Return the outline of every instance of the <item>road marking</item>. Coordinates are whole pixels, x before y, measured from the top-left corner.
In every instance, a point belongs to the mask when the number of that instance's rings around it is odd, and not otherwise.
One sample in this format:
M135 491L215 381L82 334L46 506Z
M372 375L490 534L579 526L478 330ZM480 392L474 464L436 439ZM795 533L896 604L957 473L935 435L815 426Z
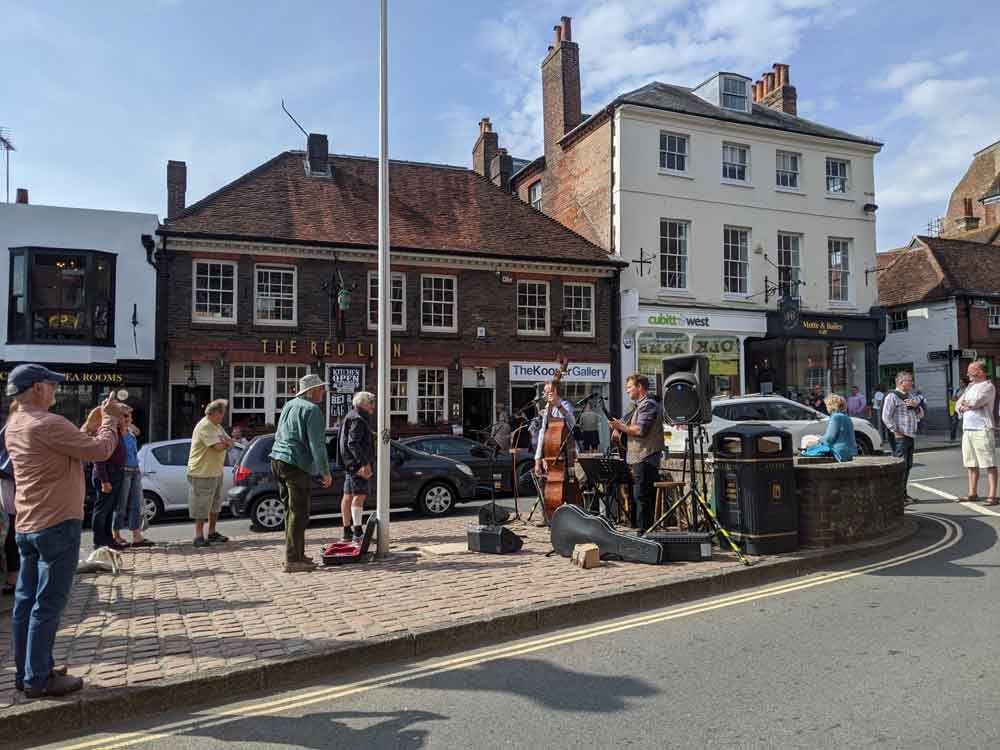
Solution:
M909 479L907 483L911 483L930 481L950 479L960 479L965 478L965 475L947 475L943 476L920 477Z
M945 537L927 547L882 561L839 572L818 573L797 581L773 585L754 591L733 594L690 605L682 605L654 613L629 617L598 625L579 628L517 644L450 658L347 684L217 712L160 726L145 732L133 732L62 746L61 750L107 750L129 747L171 737L193 729L205 729L235 722L250 716L267 715L359 694L498 660L604 636L644 626L656 624L811 588L848 579L912 562L938 553L959 543L963 535L961 527L952 520L927 514L920 514L945 527Z
M936 489L916 482L909 482L915 487L948 500L957 502L959 497ZM986 508L975 502L966 502L960 504L965 508L976 511L981 514L1000 517L1000 513Z

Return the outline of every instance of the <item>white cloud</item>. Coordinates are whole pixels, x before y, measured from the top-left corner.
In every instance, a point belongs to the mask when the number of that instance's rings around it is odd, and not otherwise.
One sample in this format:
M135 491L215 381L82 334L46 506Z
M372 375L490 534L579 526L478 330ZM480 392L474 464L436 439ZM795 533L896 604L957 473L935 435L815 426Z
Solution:
M931 78L937 73L941 72L943 68L950 68L963 64L968 58L969 54L967 50L961 50L936 61L922 60L915 60L890 66L885 76L872 81L870 86L877 90L894 90L901 89L915 82Z

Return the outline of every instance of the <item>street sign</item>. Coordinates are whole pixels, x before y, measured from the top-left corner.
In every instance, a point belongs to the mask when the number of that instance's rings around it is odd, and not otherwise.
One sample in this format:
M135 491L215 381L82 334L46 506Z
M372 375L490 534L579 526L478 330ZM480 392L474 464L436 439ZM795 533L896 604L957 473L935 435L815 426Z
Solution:
M971 349L961 349L961 358L966 359L976 360L978 358L978 354L977 350Z
M927 353L927 359L932 362L937 361L947 361L949 353L948 350L938 350L936 351L932 351Z

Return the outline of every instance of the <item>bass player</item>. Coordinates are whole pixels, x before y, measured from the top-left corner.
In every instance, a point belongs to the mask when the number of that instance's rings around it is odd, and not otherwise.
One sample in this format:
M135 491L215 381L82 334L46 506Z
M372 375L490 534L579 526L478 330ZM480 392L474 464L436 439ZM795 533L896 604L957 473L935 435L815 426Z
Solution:
M655 483L658 479L660 462L664 448L663 416L660 404L649 395L649 380L644 374L635 373L626 378L626 392L635 405L625 421L612 418L609 422L611 427L627 437L625 459L633 474L633 498L636 511L636 525L641 536L654 522L653 513L655 498Z

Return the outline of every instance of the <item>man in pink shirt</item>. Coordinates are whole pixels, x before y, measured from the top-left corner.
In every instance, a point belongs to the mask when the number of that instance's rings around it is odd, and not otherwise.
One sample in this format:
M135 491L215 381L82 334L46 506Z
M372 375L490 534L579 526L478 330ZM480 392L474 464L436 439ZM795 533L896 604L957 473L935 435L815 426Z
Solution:
M6 423L6 446L14 471L16 487L15 502L18 518L16 537L21 563L12 618L12 631L16 669L16 685L29 698L66 695L82 688L83 680L55 668L52 651L61 616L69 595L78 560L84 505L84 484L83 461L106 461L118 443L118 420L124 408L111 397L89 415L86 425L79 430L63 417L47 411L54 405L56 386L66 377L35 363L15 366L8 376L7 395L15 397L19 407Z

